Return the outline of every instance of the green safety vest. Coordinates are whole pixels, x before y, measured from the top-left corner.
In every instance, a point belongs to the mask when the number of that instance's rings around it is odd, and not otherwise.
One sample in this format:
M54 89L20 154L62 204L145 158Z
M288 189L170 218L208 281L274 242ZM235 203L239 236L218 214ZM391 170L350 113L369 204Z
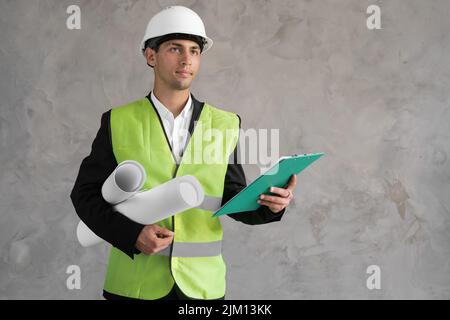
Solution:
M236 114L221 110L205 103L179 165L174 158L167 141L162 123L157 112L148 99L145 98L111 110L110 122L113 152L118 163L127 160L135 160L142 164L148 176L142 189L150 189L179 176L192 175L196 177L204 189L205 199L200 206L184 211L157 223L161 227L174 231L174 239L172 245L165 250L153 255L138 254L133 259L115 247L111 249L104 287L107 292L127 297L142 299L157 299L169 294L175 282L186 296L196 299L215 299L225 296L225 281L226 267L221 254L222 242L222 228L219 218L212 218L212 213L221 206L225 178L229 158L236 146L239 132L239 120Z

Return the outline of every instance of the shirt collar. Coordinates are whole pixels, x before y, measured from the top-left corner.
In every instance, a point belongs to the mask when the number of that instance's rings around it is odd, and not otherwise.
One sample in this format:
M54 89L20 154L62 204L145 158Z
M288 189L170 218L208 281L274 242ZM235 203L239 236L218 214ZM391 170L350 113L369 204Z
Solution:
M174 118L172 112L161 103L157 98L152 91L151 94L151 98L155 105L155 107L160 115L165 118L168 119L172 119ZM178 115L184 118L187 117L188 114L192 107L192 101L191 94L189 94L189 97L187 102L183 108L182 112Z

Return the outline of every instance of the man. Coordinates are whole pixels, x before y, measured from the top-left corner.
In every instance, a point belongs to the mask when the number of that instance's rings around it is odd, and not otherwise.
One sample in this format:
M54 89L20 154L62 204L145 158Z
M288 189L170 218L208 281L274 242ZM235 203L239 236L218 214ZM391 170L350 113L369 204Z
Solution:
M161 11L150 20L141 47L148 65L154 69L154 88L146 98L112 109L102 115L101 126L93 143L90 155L83 160L71 196L76 212L84 223L98 235L112 245L103 293L105 299L223 299L225 295L225 266L221 253L222 231L219 218L212 218L211 214L246 186L245 174L238 160L238 137L224 146L218 154L220 161L213 164L188 162L183 155L192 154L195 146L199 140L203 141L202 153L212 145L201 137L200 129L213 129L223 133L227 130L239 131L241 119L235 114L221 110L199 101L190 93L189 89L199 70L201 54L211 47L213 41L206 36L203 22L196 13L186 7L172 6ZM192 174L200 181L205 192L205 201L198 207L183 212L152 225L142 225L132 221L112 208L101 196L101 185L120 162L127 159L136 160L144 166L148 177L144 187L148 189L182 175ZM290 180L286 188L273 188L271 195L262 195L259 208L253 212L243 212L230 215L233 219L248 224L260 224L279 221L293 197L292 192L296 184L295 174Z

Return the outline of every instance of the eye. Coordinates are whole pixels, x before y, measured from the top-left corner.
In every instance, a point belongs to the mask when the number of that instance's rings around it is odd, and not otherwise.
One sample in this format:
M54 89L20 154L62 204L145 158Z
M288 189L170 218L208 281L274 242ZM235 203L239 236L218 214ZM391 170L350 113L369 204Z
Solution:
M172 52L179 52L179 48L177 47L173 47L169 50Z
M194 50L193 49L192 54L196 56L199 55L199 51L198 50Z

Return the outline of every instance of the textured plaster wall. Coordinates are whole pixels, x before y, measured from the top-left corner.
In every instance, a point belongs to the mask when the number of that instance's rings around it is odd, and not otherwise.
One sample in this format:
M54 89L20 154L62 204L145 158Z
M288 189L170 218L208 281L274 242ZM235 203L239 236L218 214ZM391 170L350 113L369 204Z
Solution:
M228 266L227 299L311 299L315 298L374 299L450 298L450 92L450 19L450 2L413 0L279 1L217 1L194 0L176 2L190 7L202 16L214 46L202 59L202 69L192 90L196 97L242 116L244 128L280 128L280 154L326 152L325 156L301 174L293 203L280 223L256 227L246 226L226 217L222 219L225 233L224 255ZM172 1L16 1L0 0L0 299L99 299L110 246L105 244L85 250L77 243L74 231L78 220L69 197L81 160L88 154L104 110L143 97L152 87L153 75L138 52L138 46L149 18ZM367 30L366 9L372 3L381 7L382 30ZM81 30L68 30L66 7L75 3L81 7ZM70 264L81 267L81 290L68 290L66 269ZM381 290L368 290L366 268L374 264L381 268ZM252 181L258 174L258 166L246 165L247 180Z

